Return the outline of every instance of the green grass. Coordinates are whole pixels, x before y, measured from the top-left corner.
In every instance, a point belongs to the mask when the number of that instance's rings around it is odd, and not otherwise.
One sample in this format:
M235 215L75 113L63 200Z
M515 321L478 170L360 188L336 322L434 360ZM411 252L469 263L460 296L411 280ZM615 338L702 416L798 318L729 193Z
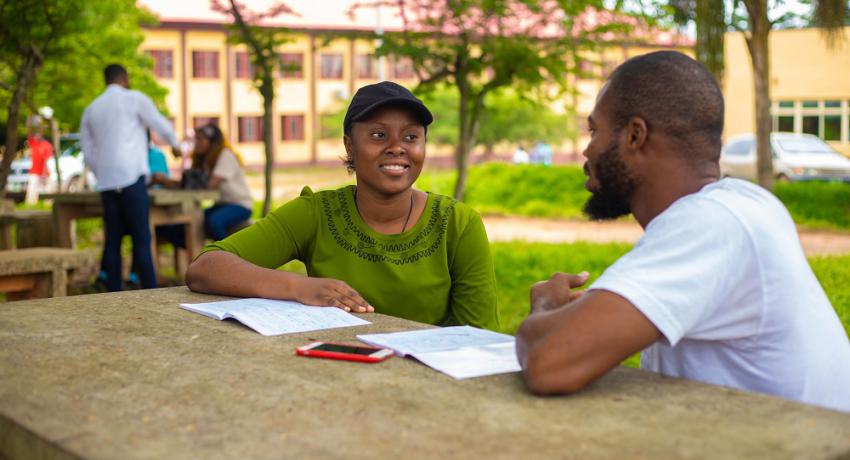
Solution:
M816 257L809 260L811 266L827 295L844 327L849 338L850 336L850 255L842 256Z
M590 273L588 285L601 275L605 268L630 249L630 244L595 244L589 243L555 244L512 242L491 244L497 281L497 291L504 332L513 334L529 312L528 299L530 285L536 282L547 279L556 271L576 273L586 270ZM850 255L811 258L810 264L825 290L847 333L850 338ZM634 368L639 365L639 355L634 355L623 363Z

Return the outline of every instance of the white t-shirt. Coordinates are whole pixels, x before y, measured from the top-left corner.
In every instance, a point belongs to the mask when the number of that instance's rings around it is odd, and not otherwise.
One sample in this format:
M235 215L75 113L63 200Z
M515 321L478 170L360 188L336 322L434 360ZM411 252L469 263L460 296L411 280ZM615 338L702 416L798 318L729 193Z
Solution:
M229 149L223 149L220 154L215 166L211 174L222 179L222 181L219 186L220 196L218 203L225 204L235 204L243 206L249 210L253 209L253 201L250 190L247 184L244 172L235 155Z
M664 338L642 351L641 368L664 374L773 395L843 411L850 411L850 342L835 312L805 258L792 220L782 204L772 194L753 184L735 179L723 179L677 201L649 223L643 236L633 249L605 271L590 288L610 291L627 299L659 329Z

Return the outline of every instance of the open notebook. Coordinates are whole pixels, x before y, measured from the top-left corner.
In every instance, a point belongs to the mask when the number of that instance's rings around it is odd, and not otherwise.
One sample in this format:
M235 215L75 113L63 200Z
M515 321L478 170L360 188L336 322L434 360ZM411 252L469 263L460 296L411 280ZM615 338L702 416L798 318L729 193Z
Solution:
M455 326L393 333L358 335L358 339L368 344L392 349L400 356L411 356L430 367L457 379L471 378L504 373L517 372L521 370L515 354L515 340L512 336L467 326Z
M362 325L371 323L338 308L309 306L297 302L254 298L241 299L194 304L180 304L180 308L220 320L232 318L266 336Z

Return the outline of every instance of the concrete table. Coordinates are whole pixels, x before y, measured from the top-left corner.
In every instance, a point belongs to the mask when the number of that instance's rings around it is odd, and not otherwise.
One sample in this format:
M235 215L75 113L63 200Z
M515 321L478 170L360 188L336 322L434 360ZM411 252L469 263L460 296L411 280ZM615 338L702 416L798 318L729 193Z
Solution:
M27 247L50 246L54 243L53 228L50 211L34 210L16 210L0 211L0 249L14 249L18 247ZM12 227L17 227L17 240L25 244L18 244L12 237Z
M177 303L208 301L220 298L191 293L183 287L8 303L0 312L0 452L9 458L81 458L85 459L236 458L267 459L292 458L750 458L832 458L850 455L850 415L756 394L745 393L621 367L583 392L569 397L538 398L528 394L518 373L461 381L454 380L411 360L394 358L376 365L296 357L293 348L316 340L355 341L355 334L408 330L427 326L376 314L364 315L373 325L266 338L234 322L221 322L179 309Z
M150 189L150 222L152 238L152 254L157 254L155 231L156 226L177 224L186 226L186 249L188 260L192 260L203 248L205 240L201 205L202 201L219 199L220 193L216 190L186 190ZM75 248L75 235L74 220L79 218L103 216L100 194L96 192L76 192L71 193L43 194L43 198L53 200L53 213L58 246ZM184 267L175 267L179 275ZM158 258L154 256L154 264L158 263Z
M7 301L49 297L60 297L66 295L69 276L69 272L92 263L94 258L89 254L65 248L39 247L11 250L0 250L0 292L5 293Z

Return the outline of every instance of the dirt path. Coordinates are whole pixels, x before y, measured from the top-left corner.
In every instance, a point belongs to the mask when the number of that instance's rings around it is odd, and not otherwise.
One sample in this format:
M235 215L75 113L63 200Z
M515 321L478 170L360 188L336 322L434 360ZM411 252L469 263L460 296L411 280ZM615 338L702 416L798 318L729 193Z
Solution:
M635 243L644 232L637 223L626 221L607 222L603 223L535 218L486 216L484 221L490 241L503 241L522 240L536 242L557 243L583 241L602 243L609 242L620 242ZM850 233L823 231L800 230L800 237L805 253L809 256L847 254L850 253Z

